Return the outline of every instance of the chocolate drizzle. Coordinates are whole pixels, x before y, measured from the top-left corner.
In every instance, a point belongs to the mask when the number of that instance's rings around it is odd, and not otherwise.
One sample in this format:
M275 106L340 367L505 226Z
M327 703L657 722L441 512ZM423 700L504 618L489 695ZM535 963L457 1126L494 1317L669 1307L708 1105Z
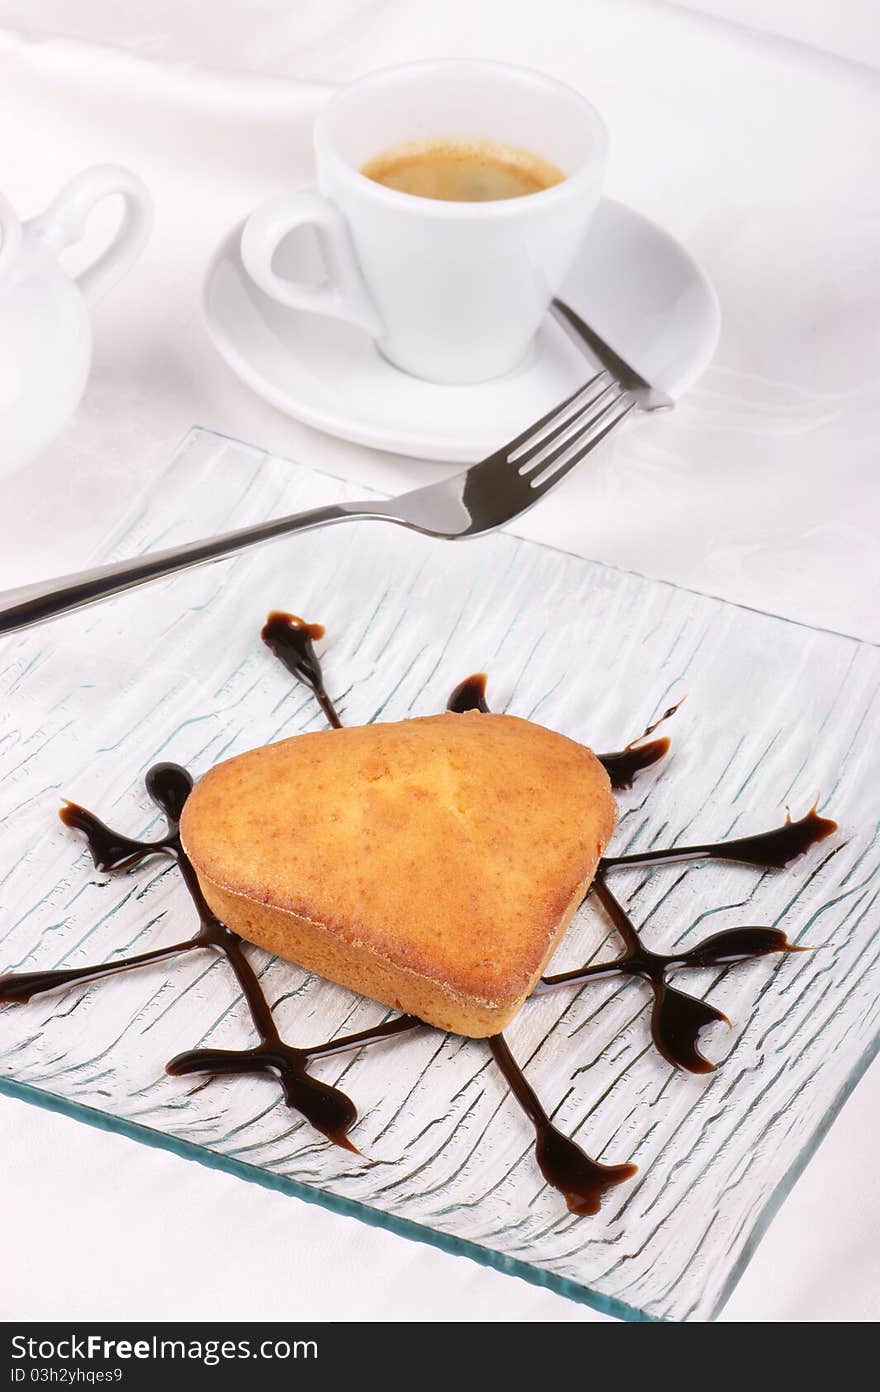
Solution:
M645 743L641 743L680 708L681 701L667 710L635 739L620 750L596 756L608 772L612 787L617 790L630 789L639 774L661 760L669 750L671 741L667 736ZM486 674L478 673L470 676L456 686L448 699L446 710L456 713L475 711L490 713L486 697L487 679Z
M665 757L671 745L670 739L664 736L645 744L641 743L677 711L681 705L681 700L668 709L636 738L620 750L597 755L609 775L614 790L625 790L631 788L638 775Z
M625 953L618 959L543 978L536 989L537 994L553 987L624 975L638 977L650 985L653 995L651 1031L656 1048L674 1066L695 1073L707 1073L715 1067L698 1048L701 1031L713 1023L731 1024L726 1016L708 1003L677 990L669 984L669 974L681 968L723 967L774 953L787 953L809 950L790 943L783 931L772 927L744 926L713 934L690 949L671 954L656 954L644 945L633 922L609 888L605 877L610 869L705 859L726 860L765 869L781 869L837 829L836 822L818 815L815 806L795 822L788 813L784 825L749 837L679 848L671 848L602 859L591 888L613 922L624 943Z
M182 856L177 831L177 824L185 801L192 786L192 779L184 769L174 763L160 763L150 769L144 782L152 799L167 816L167 835L156 840L135 840L113 830L93 814L75 803L66 801L58 814L67 826L83 831L95 868L105 872L131 869L154 855ZM98 965L34 972L17 972L0 975L0 1002L27 1002L33 997L71 985L86 983L173 957L210 943L204 933L204 925L196 936L152 951Z
M628 866L644 866L656 864L710 859L741 863L764 869L782 869L799 856L837 830L837 823L818 814L815 805L802 818L793 821L789 812L783 825L766 832L732 840L669 848L602 859L601 868L605 870Z
M421 1022L404 1015L371 1029L308 1048L293 1047L282 1040L259 981L243 949L242 940L213 914L203 896L194 870L179 841L178 822L193 780L186 770L172 762L153 765L144 779L148 792L167 818L166 835L154 841L136 841L109 828L89 811L67 802L59 814L64 822L84 833L95 867L103 871L130 869L157 853L175 858L199 919L199 929L192 937L157 950L95 966L0 976L0 1002L25 1002L37 995L124 972L194 950L213 949L226 957L244 995L259 1042L255 1047L238 1050L198 1049L176 1055L165 1068L172 1077L204 1072L213 1075L271 1073L279 1078L286 1103L305 1117L332 1142L356 1152L347 1133L358 1117L355 1106L346 1094L310 1075L306 1066L315 1058L362 1047L416 1027Z
M572 971L543 977L533 991L534 996L565 985L580 984L621 975L640 978L650 985L653 995L651 1034L659 1053L677 1068L698 1074L713 1071L715 1066L699 1049L700 1034L710 1024L730 1022L724 1014L706 1002L671 987L669 974L683 967L700 968L725 966L771 954L807 950L790 944L784 932L771 927L747 926L716 933L689 950L668 955L655 953L644 945L633 922L607 885L606 875L615 868L644 866L697 859L722 859L764 868L781 868L837 829L836 822L818 815L815 804L805 816L793 822L789 813L783 826L745 838L603 858L588 894L594 891L624 942L624 954L611 962L587 965ZM641 743L680 708L678 701L620 751L598 755L615 788L629 787L637 776L665 755L671 743L667 738ZM449 709L488 711L485 676L469 677L451 693Z
M581 1215L593 1214L599 1211L601 1197L605 1189L624 1182L636 1173L637 1167L632 1164L604 1165L588 1156L577 1144L554 1127L542 1105L515 1060L503 1036L499 1034L490 1038L488 1042L494 1058L519 1105L534 1125L536 1137L535 1153L538 1164L547 1182L562 1193L571 1212Z
M555 987L625 975L640 978L652 988L651 1033L657 1049L673 1066L695 1073L714 1071L715 1065L701 1053L698 1046L702 1029L714 1023L731 1023L724 1014L703 1000L687 995L669 985L669 973L683 967L700 968L725 966L773 953L804 950L789 943L784 933L772 927L742 927L716 933L688 950L666 955L653 952L644 945L631 919L608 887L604 873L599 870L592 887L624 942L625 953L609 963L591 964L579 969L542 978L534 994L540 994Z
M84 834L96 868L109 873L132 869L158 854L176 861L200 923L195 935L155 950L100 965L0 975L0 1002L23 1002L47 992L128 971L195 950L212 950L225 956L243 993L258 1040L257 1045L235 1050L199 1048L177 1054L166 1066L172 1076L270 1074L278 1077L286 1102L331 1141L355 1152L348 1134L358 1116L354 1104L343 1092L313 1077L307 1066L316 1059L378 1043L425 1025L413 1016L401 1015L372 1028L309 1047L293 1046L281 1039L270 1006L239 937L211 912L180 841L178 823L193 780L180 765L161 762L147 771L145 787L167 820L166 834L154 840L136 840L114 830L78 804L66 802L59 814L66 825ZM761 868L780 868L837 829L835 823L818 815L815 806L802 818L770 831L730 841L669 848L602 859L592 888L624 942L624 954L615 960L543 978L535 993L619 975L641 978L653 992L651 1030L656 1047L672 1065L700 1074L715 1067L698 1049L702 1029L727 1018L713 1006L671 987L668 975L681 968L720 967L773 953L800 951L776 928L751 926L716 933L689 950L663 955L646 948L628 914L607 886L607 874L617 868L701 859L737 861ZM548 1183L560 1190L573 1214L596 1213L604 1190L625 1181L635 1173L634 1164L601 1165L556 1128L516 1062L502 1034L488 1039L490 1050L513 1095L535 1128L537 1161ZM332 728L342 724L325 686L321 663L313 646L325 631L291 614L272 612L261 632L263 641L294 678L311 690ZM615 788L624 789L668 753L669 738L647 739L679 707L673 706L623 749L599 756ZM447 710L488 712L485 674L475 674L459 684L448 698Z
M325 687L322 667L314 648L314 642L323 638L325 631L323 625L307 623L296 615L280 611L271 611L261 631L261 639L295 679L307 687L315 696L330 725L335 728L341 728L341 721Z
M487 676L481 672L470 676L457 685L452 692L447 702L447 710L456 713L463 713L475 710L484 713L489 713L489 708L486 699Z

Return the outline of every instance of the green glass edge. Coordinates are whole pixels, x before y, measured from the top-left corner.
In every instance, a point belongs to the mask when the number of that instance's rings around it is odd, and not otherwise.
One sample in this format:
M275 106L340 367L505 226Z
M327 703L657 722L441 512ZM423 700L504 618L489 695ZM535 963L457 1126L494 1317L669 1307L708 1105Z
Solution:
M0 1075L0 1093L67 1116L98 1129L114 1133L261 1186L360 1220L369 1226L384 1228L398 1235L474 1261L544 1288L627 1322L661 1322L657 1318L614 1298L493 1250L356 1201L223 1155L196 1144L18 1082Z
M758 1213L739 1257L734 1264L710 1316L712 1320L716 1319L730 1297L782 1204L816 1152L851 1094L880 1052L880 1030L869 1042L854 1067L842 1082L832 1102Z
M440 1231L222 1155L203 1147L9 1079L0 1074L0 1094L73 1118L97 1129L112 1132L295 1198L312 1203L454 1255L460 1255L627 1322L668 1322L624 1302L537 1267ZM879 1030L839 1088L834 1100L765 1203L709 1317L715 1321L732 1294L779 1209L818 1148L845 1103L880 1051ZM838 631L819 628L628 569L593 560L528 538L518 538L533 546L563 554L607 570L616 571L784 623L833 636L866 647L880 646ZM199 425L191 427L172 452L169 468L184 452L193 438L200 435L215 436L265 458L284 458L224 433ZM326 470L314 470L349 486L351 482ZM289 459L294 468L309 467ZM378 491L365 487L367 495Z

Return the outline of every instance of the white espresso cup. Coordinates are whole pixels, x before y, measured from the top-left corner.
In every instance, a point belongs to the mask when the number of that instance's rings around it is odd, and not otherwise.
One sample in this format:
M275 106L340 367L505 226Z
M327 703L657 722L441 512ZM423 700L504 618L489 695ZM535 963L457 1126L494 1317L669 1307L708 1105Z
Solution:
M344 320L366 330L388 361L415 375L439 383L474 383L503 374L520 363L581 242L600 195L606 161L607 133L595 108L575 90L532 70L490 62L450 59L409 64L377 71L341 90L318 115L313 132L319 185L275 198L248 217L241 239L241 258L250 276L265 293L286 306ZM565 179L536 193L487 202L444 201L400 192L364 176L362 166L387 150L414 141L486 141L525 150L557 166ZM277 274L272 260L287 234L301 226L311 226L318 236L327 275L323 283L299 283Z

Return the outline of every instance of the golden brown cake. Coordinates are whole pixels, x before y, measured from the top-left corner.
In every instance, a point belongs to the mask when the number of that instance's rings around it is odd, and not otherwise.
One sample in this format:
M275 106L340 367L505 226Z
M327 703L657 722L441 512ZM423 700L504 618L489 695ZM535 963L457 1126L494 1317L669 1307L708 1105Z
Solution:
M530 993L594 876L596 866L615 826L616 808L607 774L591 750L525 719L473 711L301 735L230 759L211 770L195 787L184 808L180 834L209 905L219 918L243 938L323 976L448 1031L477 1037L495 1034L510 1021Z

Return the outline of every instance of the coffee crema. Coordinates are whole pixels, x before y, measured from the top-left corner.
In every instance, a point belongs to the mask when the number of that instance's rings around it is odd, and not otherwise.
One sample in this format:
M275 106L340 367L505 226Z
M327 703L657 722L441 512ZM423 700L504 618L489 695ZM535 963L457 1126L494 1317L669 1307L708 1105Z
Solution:
M444 201L483 202L516 198L540 192L563 181L565 176L557 166L530 151L486 140L425 140L405 143L383 151L364 164L360 172L371 180L391 189L420 197Z

